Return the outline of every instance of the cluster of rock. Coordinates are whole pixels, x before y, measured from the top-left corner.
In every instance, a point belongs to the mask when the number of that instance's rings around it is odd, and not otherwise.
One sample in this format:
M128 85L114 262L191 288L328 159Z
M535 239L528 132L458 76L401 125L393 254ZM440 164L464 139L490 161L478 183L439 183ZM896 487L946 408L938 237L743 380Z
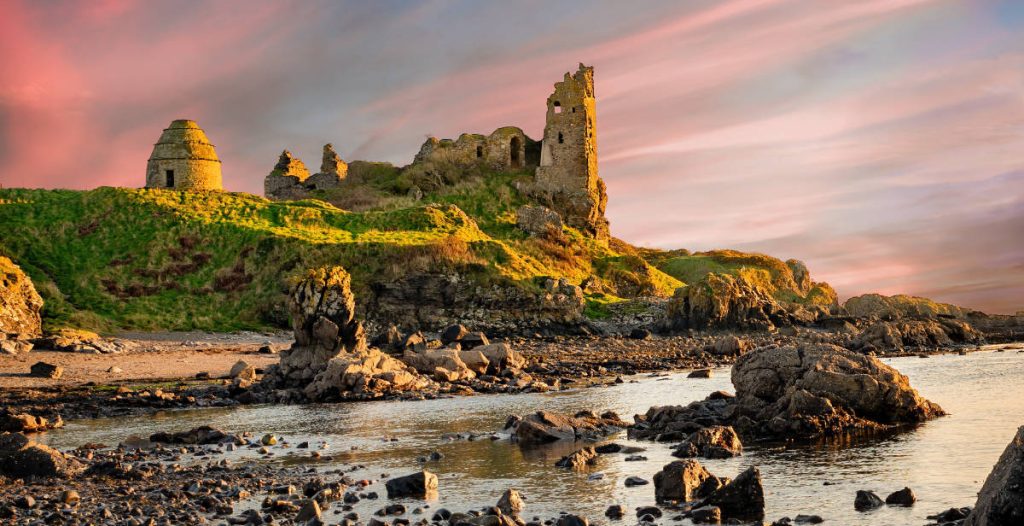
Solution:
M512 415L506 422L505 429L510 432L510 439L524 445L533 445L549 443L563 440L572 441L584 440L595 441L603 437L629 427L629 423L624 421L616 414L610 411L598 415L591 411L581 411L572 416L546 411L539 411L523 417Z
M290 200L305 199L311 197L313 191L337 188L347 176L348 166L340 157L334 149L332 144L324 144L321 167L318 173L311 175L303 162L286 149L282 152L275 167L265 179L264 186L265 196L270 199L277 200Z
M18 266L8 258L0 256L0 354L18 354L32 349L32 339L41 336L41 311L43 303L32 282Z
M797 346L759 349L741 356L733 367L731 379L737 393L734 397L725 393L713 393L707 399L684 406L651 407L644 416L638 416L632 434L639 438L667 441L681 440L690 434L714 426L733 426L740 435L758 438L789 438L831 435L857 430L876 430L903 424L919 423L945 414L939 406L921 397L910 385L907 377L876 359L829 344L804 344Z
M295 342L290 349L281 352L280 363L268 368L261 385L264 389L300 391L303 399L319 401L337 398L346 393L358 395L422 389L430 382L407 365L375 348L368 348L362 323L355 319L355 299L351 292L349 275L341 266L311 270L292 290L289 299Z
M696 514L695 522L717 522L721 520L738 520L742 521L759 520L764 517L764 492L758 468L753 466L742 472L734 479L715 476L697 461L691 459L671 462L653 476L657 502L675 504L689 504L691 517Z

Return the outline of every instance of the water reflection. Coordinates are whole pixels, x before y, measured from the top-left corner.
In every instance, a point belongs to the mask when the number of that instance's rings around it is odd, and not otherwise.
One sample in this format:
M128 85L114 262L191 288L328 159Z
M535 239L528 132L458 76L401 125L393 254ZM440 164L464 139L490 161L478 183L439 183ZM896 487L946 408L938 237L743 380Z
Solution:
M648 479L672 458L668 445L626 440L624 432L611 440L645 448L646 461L625 462L626 455L604 455L591 471L576 473L554 467L555 460L573 449L566 444L525 450L505 440L444 440L446 434L499 431L507 416L544 409L571 413L583 409L616 410L625 420L653 405L686 404L716 390L731 390L728 369L719 369L711 379L687 379L684 373L656 378L639 376L624 384L554 393L511 396L481 396L414 402L255 407L171 412L145 417L78 422L47 436L53 446L70 447L86 442L118 443L130 434L147 435L157 430L178 430L206 424L233 431L270 432L286 437L291 443L328 441L331 461L316 464L325 469L364 464L370 468L358 478L407 473L419 468L417 458L438 450L444 458L426 465L440 478L439 505L456 510L492 505L507 487L517 487L528 497L526 515L554 516L559 511L582 511L596 517L611 503L631 508L653 504L653 485L625 488L624 479L632 474ZM943 406L951 416L893 434L853 437L800 446L760 445L749 447L744 457L703 462L713 473L732 477L751 464L760 466L766 487L769 519L811 512L839 524L923 524L925 515L953 505L971 505L979 486L1018 425L1024 424L1024 354L987 352L961 356L892 359L886 361L904 372L923 395ZM853 497L857 489L872 489L883 495L909 485L919 496L919 505L908 509L886 508L865 514L853 511ZM600 481L588 478L594 471L605 475ZM381 504L365 509L364 516ZM307 456L306 450L289 450Z

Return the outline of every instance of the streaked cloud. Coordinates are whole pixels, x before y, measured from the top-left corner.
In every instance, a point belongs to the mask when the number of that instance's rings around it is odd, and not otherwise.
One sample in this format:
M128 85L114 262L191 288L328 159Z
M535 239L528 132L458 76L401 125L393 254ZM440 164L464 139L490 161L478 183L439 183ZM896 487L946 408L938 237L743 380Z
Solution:
M218 146L228 188L258 192L280 149L288 148L310 161L318 158L321 144L333 141L344 157L408 163L426 134L453 137L464 131L485 132L512 123L539 137L550 86L580 61L596 66L600 170L610 189L609 215L614 234L632 242L661 247L739 248L806 260L816 278L831 282L845 296L871 291L914 293L1001 313L1024 309L1024 46L1024 8L1014 1L922 0L717 0L645 2L642 9L625 2L314 2L226 1L190 4L189 10L172 1L34 2L8 0L0 30L0 185L87 188L102 185L141 186L145 161L161 129L175 117L196 118Z

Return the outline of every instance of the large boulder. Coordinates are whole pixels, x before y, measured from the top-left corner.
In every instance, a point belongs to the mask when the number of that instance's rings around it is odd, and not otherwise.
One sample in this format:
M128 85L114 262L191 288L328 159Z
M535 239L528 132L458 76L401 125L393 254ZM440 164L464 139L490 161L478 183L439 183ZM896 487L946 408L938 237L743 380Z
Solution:
M517 226L522 230L533 236L544 236L554 234L561 234L563 225L561 216L556 212L544 206L528 205L524 205L517 209Z
M44 445L40 444L20 433L2 433L0 437L0 474L16 479L31 477L66 477L76 473L82 468L78 463L65 457L61 452Z
M387 490L388 498L425 498L435 493L438 488L438 479L436 475L423 469L422 471L408 475L394 478L386 481L385 485Z
M26 338L37 337L41 335L41 312L43 301L37 292L32 282L16 264L7 257L0 256L0 333L16 335Z
M526 360L523 355L514 350L506 343L502 342L479 346L472 349L472 351L482 353L493 366L499 369L511 368L520 369L526 367Z
M752 466L712 493L699 504L699 506L714 506L720 508L723 519L756 520L761 520L764 516L765 498L759 468Z
M747 354L738 359L732 370L732 382L736 390L735 424L740 430L759 436L803 436L835 433L856 428L875 428L904 423L917 423L945 414L941 407L921 397L910 385L908 378L875 358L852 352L837 346L825 344L804 344L799 346L760 349Z
M1024 524L1024 425L1018 429L1014 439L1009 443L983 485L973 510L965 522L965 526L992 526L1016 524Z
M627 422L621 421L616 415L607 413L599 416L588 411L577 413L575 417L547 411L538 411L523 418L514 420L511 433L511 439L525 445L541 444L563 440L594 440L618 431L629 426Z
M716 478L698 462L694 460L673 461L664 466L662 470L656 473L653 478L655 489L655 495L658 502L692 502L701 497L701 491L709 480Z
M741 455L743 449L741 441L732 427L716 425L703 428L689 435L685 441L674 449L672 455L681 458L699 457L710 458L728 458Z

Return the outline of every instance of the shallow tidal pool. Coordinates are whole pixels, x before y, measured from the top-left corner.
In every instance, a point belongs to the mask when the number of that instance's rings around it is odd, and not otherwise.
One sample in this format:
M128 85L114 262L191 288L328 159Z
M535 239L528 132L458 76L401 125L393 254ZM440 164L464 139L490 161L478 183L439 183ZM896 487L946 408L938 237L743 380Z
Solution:
M321 472L361 464L368 467L349 473L357 479L409 474L423 466L439 475L439 495L429 506L461 511L493 505L506 488L518 488L526 499L525 517L553 517L563 511L589 516L592 522L635 524L633 514L620 521L608 521L602 514L610 504L623 504L627 509L654 504L654 484L626 488L623 481L631 475L649 479L672 459L670 445L627 440L623 431L607 440L646 448L646 461L626 462L623 454L604 455L589 472L573 472L553 466L556 460L574 449L572 443L526 450L506 440L450 440L443 436L458 433L487 433L500 430L509 415L545 410L573 413L581 409L614 410L627 420L653 405L684 404L701 399L714 390L732 391L728 368L722 368L709 379L687 379L685 373L628 378L625 384L541 394L472 396L429 401L357 403L296 406L264 406L167 412L149 416L72 422L66 428L48 433L45 440L58 448L71 448L91 441L114 445L131 435L147 436L156 431L179 431L206 424L231 432L274 433L293 445L308 440L315 450L322 441L330 444L323 454L332 458L313 463ZM747 445L744 456L725 460L699 460L715 475L733 477L751 464L760 468L766 493L766 521L802 513L822 515L828 524L926 524L926 516L953 506L973 505L978 489L1018 427L1024 424L1024 354L1019 343L1011 350L883 360L909 376L912 385L925 397L940 404L950 415L884 438L787 447ZM919 501L913 508L884 507L867 513L853 511L855 491L870 488L882 497L905 486L914 489ZM275 447L274 463L308 458L310 450ZM385 504L383 483L369 487L381 493L382 500L361 502L357 508L364 520ZM417 459L435 450L443 454L442 460L422 464ZM259 458L254 451L243 447L228 458ZM659 521L663 524L690 524L672 521L670 511ZM410 510L424 503L403 499ZM325 512L325 520L332 521L334 506Z

